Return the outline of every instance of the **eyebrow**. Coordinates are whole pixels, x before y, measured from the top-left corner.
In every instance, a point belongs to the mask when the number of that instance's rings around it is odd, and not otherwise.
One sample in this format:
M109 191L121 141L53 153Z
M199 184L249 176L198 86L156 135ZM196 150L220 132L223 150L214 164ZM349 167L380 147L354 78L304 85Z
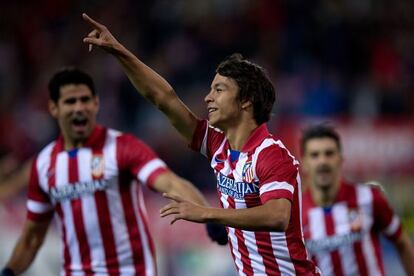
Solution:
M219 86L224 86L226 88L230 87L229 86L223 82L219 82L210 87L213 88L217 88Z

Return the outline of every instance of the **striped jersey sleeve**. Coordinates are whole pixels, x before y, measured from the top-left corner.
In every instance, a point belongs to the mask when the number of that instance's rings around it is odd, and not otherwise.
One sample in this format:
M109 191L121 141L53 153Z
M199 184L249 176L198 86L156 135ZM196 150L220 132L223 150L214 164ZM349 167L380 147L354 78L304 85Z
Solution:
M117 157L120 170L128 170L138 181L152 189L152 187L156 178L161 174L168 171L166 164L143 142L134 136L129 134L123 134L117 138Z
M390 239L393 240L397 239L400 235L402 230L402 226L398 217L394 212L386 199L384 193L380 189L376 187L372 187L373 200L374 218L375 224L373 226L382 231L385 236Z
M29 182L28 194L27 207L27 218L33 221L43 221L51 218L53 213L53 206L51 202L50 198L46 192L42 188L40 184L38 169L38 158L33 160L31 170Z
M259 186L260 196L263 203L269 201L267 200L284 198L292 202L295 189L297 185L298 168L293 159L289 155L287 151L275 144L264 149L260 153L257 161L256 168L257 177L259 178Z
M189 145L192 150L199 152L210 160L214 154L223 142L225 138L224 133L215 128L209 126L207 120L199 120L196 127L191 144Z

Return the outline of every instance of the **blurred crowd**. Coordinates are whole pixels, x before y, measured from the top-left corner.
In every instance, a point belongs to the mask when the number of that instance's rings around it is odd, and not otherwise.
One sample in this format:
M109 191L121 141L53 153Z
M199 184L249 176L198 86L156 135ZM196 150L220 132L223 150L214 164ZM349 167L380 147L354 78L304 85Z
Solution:
M21 161L31 156L56 135L57 128L47 112L47 82L53 72L63 66L74 65L90 73L94 78L101 101L100 121L104 124L137 134L157 150L175 170L202 186L212 178L207 165L201 162L184 147L170 147L179 139L163 117L136 94L114 59L95 49L90 54L81 39L89 30L81 19L81 13L86 12L108 25L121 41L147 63L168 79L185 102L201 116L207 114L202 101L209 88L215 67L221 59L234 52L239 52L266 68L277 88L277 98L271 128L276 129L279 121L285 118L334 117L353 117L371 119L387 116L412 118L414 109L414 2L409 0L392 1L328 0L309 1L299 0L206 0L98 1L43 0L39 1L0 1L0 154L5 170L18 166Z

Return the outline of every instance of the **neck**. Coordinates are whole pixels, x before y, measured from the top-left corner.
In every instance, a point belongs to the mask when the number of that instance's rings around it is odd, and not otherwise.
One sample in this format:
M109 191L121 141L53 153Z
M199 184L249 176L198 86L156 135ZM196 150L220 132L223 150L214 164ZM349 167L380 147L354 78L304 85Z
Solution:
M79 148L84 146L85 140L74 140L68 139L64 137L64 149L67 150L71 150L75 148Z
M313 200L316 204L316 205L324 207L331 206L334 202L338 193L338 192L340 185L340 180L338 179L331 185L325 188L316 187L316 185L311 185L312 195Z
M231 147L231 149L240 151L244 145L247 141L250 135L258 126L255 120L251 119L249 120L242 120L241 123L234 126L226 129L224 132L228 140Z

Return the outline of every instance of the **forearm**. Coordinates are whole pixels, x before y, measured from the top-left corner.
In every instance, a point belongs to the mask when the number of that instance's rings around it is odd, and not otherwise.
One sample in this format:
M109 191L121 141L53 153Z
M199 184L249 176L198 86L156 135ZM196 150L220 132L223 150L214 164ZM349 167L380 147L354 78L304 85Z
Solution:
M406 272L408 276L414 276L414 248L412 243L407 233L405 231L400 235L402 235L399 239L396 244L397 250L400 256L401 261Z
M12 270L16 275L19 275L25 271L30 265L34 259L42 242L35 239L31 239L23 237L21 237L18 241L13 251L12 255L10 259L7 263L6 266Z
M203 206L209 206L209 204L205 198L197 188L192 184L188 181L182 178L179 178L174 181L175 183L172 184L170 190L166 192L169 193L181 196L181 197L194 203Z
M152 69L142 62L132 53L121 44L117 44L114 48L113 54L118 60L130 80L139 93L156 106L161 109L163 108L165 104L169 102L169 97L174 96L175 98L175 93L169 83L162 77Z
M228 226L244 230L255 231L269 231L282 232L286 230L290 216L290 212L276 210L268 206L262 205L253 208L237 209L208 208L205 213L205 222L219 223Z

